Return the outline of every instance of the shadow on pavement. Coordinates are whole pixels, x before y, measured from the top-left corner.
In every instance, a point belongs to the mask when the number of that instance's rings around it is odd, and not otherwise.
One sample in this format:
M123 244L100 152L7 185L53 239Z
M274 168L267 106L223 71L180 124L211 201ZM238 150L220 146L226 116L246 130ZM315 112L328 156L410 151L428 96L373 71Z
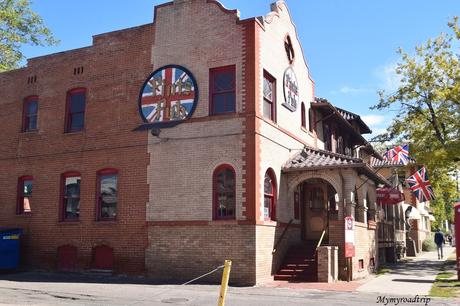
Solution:
M166 280L154 280L141 276L137 277L133 276L119 275L115 275L104 273L103 274L99 273L83 272L79 273L75 272L43 272L39 271L29 272L0 272L0 280L19 282L40 282L73 283L89 283L112 284L123 284L146 285L179 285L183 283L182 281ZM199 284L203 285L216 284L213 283L202 281L197 281L192 284Z

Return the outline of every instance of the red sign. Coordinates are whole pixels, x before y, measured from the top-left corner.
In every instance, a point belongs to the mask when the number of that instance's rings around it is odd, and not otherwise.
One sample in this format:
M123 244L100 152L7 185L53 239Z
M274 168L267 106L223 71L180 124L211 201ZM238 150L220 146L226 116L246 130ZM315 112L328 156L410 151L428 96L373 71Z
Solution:
M349 216L345 217L345 257L353 257L355 256L354 235L354 219L352 216Z
M404 201L404 194L402 193L398 190L394 188L378 188L376 189L377 195L377 203L383 205L381 204L393 205L398 203Z
M457 277L459 281L460 279L460 202L454 204L454 213L455 231L456 251L457 272Z

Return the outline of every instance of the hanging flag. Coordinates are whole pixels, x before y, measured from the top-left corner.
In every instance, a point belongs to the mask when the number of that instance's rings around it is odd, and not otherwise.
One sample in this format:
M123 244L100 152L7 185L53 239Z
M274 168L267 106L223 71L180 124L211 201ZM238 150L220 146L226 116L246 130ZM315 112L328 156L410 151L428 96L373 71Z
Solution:
M397 146L393 148L386 151L383 155L384 160L393 161L399 164L407 165L411 160L409 156L409 147L407 144L402 146Z
M406 179L406 181L409 185L409 187L415 194L419 202L423 202L428 201L435 199L435 195L434 194L433 189L429 181L427 172L425 167L423 167L413 174L413 175Z

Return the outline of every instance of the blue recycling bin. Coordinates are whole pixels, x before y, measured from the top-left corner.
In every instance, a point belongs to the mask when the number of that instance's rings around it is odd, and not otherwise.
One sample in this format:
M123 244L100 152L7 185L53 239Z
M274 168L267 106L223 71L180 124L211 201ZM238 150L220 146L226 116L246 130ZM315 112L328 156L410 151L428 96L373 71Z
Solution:
M19 264L20 250L20 238L22 234L22 229L11 229L0 228L0 270L12 270L17 269Z

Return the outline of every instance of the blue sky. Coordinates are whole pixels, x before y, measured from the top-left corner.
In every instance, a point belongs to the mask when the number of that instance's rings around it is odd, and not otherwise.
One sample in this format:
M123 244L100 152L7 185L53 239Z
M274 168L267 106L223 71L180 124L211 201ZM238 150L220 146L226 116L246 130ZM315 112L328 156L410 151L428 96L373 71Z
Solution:
M394 73L394 67L399 58L395 51L399 47L411 52L415 46L440 33L448 31L447 23L454 15L460 15L460 0L390 0L380 1L358 0L286 0L296 26L311 73L316 85L316 95L327 99L338 106L359 114L368 122L375 134L383 131L395 113L395 110L382 112L372 111L368 108L378 102L377 90L382 89L392 92L399 81ZM57 47L24 47L23 51L28 58L90 45L93 35L152 22L154 6L168 1L137 0L127 1L99 0L59 1L34 0L32 5L33 9L43 17L47 25L61 42ZM221 0L226 7L239 9L242 18L264 15L269 11L271 0Z

